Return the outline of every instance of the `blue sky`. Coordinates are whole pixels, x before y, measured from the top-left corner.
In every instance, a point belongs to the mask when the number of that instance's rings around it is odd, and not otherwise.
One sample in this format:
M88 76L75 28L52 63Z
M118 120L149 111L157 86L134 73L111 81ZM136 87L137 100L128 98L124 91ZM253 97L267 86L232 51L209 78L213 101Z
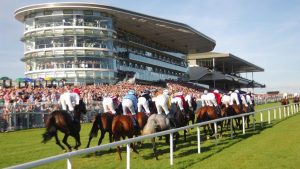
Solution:
M75 0L75 2L82 2L97 3L114 6L125 9L180 22L187 24L217 41L217 45L214 51L219 52L231 53L237 56L255 64L265 69L264 73L254 73L254 79L259 82L266 84L268 88L261 90L255 90L261 92L273 90L278 90L286 92L299 92L300 84L299 76L300 70L299 46L300 42L300 1L294 0L285 1L279 0L253 0L249 1L245 0L190 0L186 1L178 0L104 0L94 0L82 1ZM24 76L24 65L20 60L23 55L23 45L20 40L23 32L23 25L14 18L14 11L23 6L39 3L56 2L67 2L70 0L58 0L54 1L36 0L1 0L0 13L0 58L1 56L0 76L7 76L15 78ZM251 77L249 73L247 77Z

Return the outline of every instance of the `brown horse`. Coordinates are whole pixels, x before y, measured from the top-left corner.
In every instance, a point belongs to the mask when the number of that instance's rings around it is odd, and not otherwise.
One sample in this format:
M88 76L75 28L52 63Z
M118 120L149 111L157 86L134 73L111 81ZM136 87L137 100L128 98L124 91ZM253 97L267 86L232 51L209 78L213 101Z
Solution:
M121 136L124 140L127 136L129 138L133 138L133 137L136 133L134 128L134 124L131 117L130 117L126 115L117 115L119 116L115 116L112 123L112 127L113 139L115 141L119 141L121 138ZM118 145L117 150L120 160L122 160L121 151L120 147ZM132 143L130 144L134 152L138 153L134 144Z
M109 134L109 141L112 142L112 127L113 115L109 113L100 113L95 116L91 130L89 136L89 140L87 145L87 149L90 145L90 143L93 137L97 137L99 129L101 131L101 135L99 139L98 144L99 145L101 144L104 137L105 137L105 133L108 132Z
M105 113L101 113L95 116L91 130L89 136L89 140L87 146L88 148L90 145L90 143L93 137L97 137L99 129L101 131L101 135L99 139L98 144L99 145L101 144L106 132L110 133L109 134L109 141L112 142L112 123L114 115L110 112L103 112ZM116 109L116 114L122 114L122 107L121 102Z
M80 136L81 124L80 126L81 113L87 114L86 113L86 108L85 104L81 99L79 103L79 105L74 106L74 116L73 120L71 116L67 111L61 110L56 110L51 113L48 118L46 124L46 131L43 135L43 141L41 142L45 143L51 139L54 136L56 140L56 144L64 150L66 151L65 147L61 144L59 139L57 133L58 130L64 133L63 143L68 147L69 151L73 151L70 145L68 144L67 140L69 136L70 136L74 137L76 141L76 146L75 144L74 149L78 149L78 148L81 144L80 140Z
M282 98L284 99L281 99L280 103L281 101L281 105L288 105L289 104L289 100L286 98Z
M207 121L212 120L219 118L216 112L215 107L209 106L205 106L198 109L197 114L196 122L199 123ZM224 117L226 116L226 110L225 106L222 106L221 109L221 116ZM221 128L220 135L222 138L223 126L223 122L218 122L217 125L219 125ZM214 132L214 124L211 124L211 125L210 133L211 137ZM205 134L207 133L206 129L206 125L205 124L204 129ZM209 129L209 125L207 125L208 127Z

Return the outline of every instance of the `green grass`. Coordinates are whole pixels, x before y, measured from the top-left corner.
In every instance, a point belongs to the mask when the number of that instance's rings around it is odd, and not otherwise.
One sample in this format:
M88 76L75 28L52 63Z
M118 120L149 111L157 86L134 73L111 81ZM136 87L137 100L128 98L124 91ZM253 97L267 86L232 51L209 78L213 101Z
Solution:
M144 147L139 150L139 154L131 153L131 168L141 168L145 169L150 168L214 168L298 168L300 165L300 139L300 126L297 124L300 119L299 113L289 119L273 121L271 125L267 125L267 113L264 113L264 124L263 130L260 126L260 115L256 115L256 129L254 132L252 127L246 130L246 134L242 135L240 130L236 138L231 139L228 131L223 138L218 140L217 146L215 140L210 140L204 141L201 145L201 154L197 154L197 138L195 129L188 133L188 142L183 142L181 138L174 155L174 166L169 166L169 146L162 141L158 141L158 147L159 159L158 161L153 158L150 141L146 141ZM54 139L45 144L41 144L43 129L31 129L0 134L0 168L6 167L31 161L63 153L61 149L56 145ZM115 149L108 151L100 151L97 155L93 154L80 156L72 158L72 162L73 168L126 168L126 158L125 147L123 147L123 161L119 161ZM86 146L88 139L88 134L92 124L83 124L81 133L82 149ZM66 168L66 160L62 160L50 164L44 165L38 168ZM277 103L267 105L257 106L256 110L280 104ZM92 140L91 146L96 146L99 136ZM74 146L74 140L70 137L69 142ZM103 141L107 143L109 138L105 137ZM273 117L273 111L271 111L271 117ZM278 109L277 111L277 120L278 118Z

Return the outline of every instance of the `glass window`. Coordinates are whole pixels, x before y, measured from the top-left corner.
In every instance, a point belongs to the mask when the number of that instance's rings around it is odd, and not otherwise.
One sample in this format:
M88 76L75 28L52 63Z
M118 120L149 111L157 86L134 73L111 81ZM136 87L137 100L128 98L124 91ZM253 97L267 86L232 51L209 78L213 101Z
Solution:
M73 14L73 10L63 10L63 14Z

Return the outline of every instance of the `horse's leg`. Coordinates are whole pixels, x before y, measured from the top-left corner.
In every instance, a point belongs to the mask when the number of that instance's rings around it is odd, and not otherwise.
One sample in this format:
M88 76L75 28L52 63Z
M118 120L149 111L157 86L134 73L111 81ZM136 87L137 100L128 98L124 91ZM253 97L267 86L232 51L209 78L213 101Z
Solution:
M69 136L69 134L65 134L63 139L63 143L68 147L69 151L73 151L72 150L71 146L67 143L67 140Z
M117 152L119 156L119 159L122 160L121 151L120 146L117 146ZM114 141L119 141L120 140L120 136L118 136L114 135Z
M153 152L156 159L157 161L158 159L156 146L155 137L151 139L151 140L153 147Z
M75 138L76 142L76 146L75 144L74 149L78 150L78 146L79 148L81 146L80 135L81 134L77 133L74 138Z
M186 143L186 136L187 130L184 130L184 140Z
M107 131L101 130L101 135L98 141L98 145L100 145L101 144L104 137L105 137L105 132Z
M60 147L62 148L62 150L66 151L65 147L62 145L58 137L57 133L54 134L56 135L54 135L56 140L56 144Z

